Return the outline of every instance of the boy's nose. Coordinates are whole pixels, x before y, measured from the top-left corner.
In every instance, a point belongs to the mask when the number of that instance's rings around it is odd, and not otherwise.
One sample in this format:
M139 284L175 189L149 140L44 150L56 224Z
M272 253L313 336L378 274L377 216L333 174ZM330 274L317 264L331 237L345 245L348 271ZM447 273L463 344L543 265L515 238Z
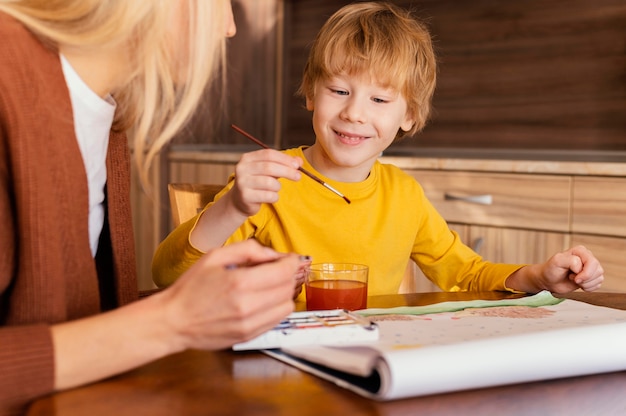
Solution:
M362 104L358 100L354 99L349 99L340 116L344 120L357 123L364 123L366 120L366 112Z

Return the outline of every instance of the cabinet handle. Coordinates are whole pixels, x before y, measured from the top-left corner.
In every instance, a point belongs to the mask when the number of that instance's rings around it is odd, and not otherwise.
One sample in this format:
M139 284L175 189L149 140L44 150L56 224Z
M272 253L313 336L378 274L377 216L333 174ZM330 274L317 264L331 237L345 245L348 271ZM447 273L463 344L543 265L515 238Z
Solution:
M484 205L491 205L493 201L492 195L488 194L480 195L460 196L451 194L446 192L444 195L444 200L457 200L472 203Z

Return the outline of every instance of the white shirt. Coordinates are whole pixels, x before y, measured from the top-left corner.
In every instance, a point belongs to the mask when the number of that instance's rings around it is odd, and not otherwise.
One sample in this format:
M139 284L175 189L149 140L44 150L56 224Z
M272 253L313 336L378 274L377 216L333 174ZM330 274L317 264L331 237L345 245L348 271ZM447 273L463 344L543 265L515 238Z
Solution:
M87 86L71 66L64 56L60 55L64 75L70 94L74 120L75 132L84 163L88 183L89 197L89 235L91 251L94 258L97 251L99 238L103 227L105 211L104 204L104 188L107 179L106 160L110 132L113 122L116 104L111 95L104 99L99 96Z

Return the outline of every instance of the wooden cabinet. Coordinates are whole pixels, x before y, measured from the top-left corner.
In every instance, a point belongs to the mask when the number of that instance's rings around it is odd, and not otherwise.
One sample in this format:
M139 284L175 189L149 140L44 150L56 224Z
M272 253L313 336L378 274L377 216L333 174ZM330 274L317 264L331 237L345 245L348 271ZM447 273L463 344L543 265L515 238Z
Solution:
M489 261L509 263L542 263L555 253L577 245L583 245L590 249L601 262L605 270L605 281L601 290L609 292L626 292L626 177L612 177L568 175L556 175L428 170L406 170L421 183L429 199L448 222L458 228L464 224L462 240ZM414 269L413 276L419 281L412 286L429 288L430 281L425 284L418 282L424 277Z
M494 262L513 263L535 263L544 261L556 252L566 249L570 242L569 225L571 178L553 175L534 175L428 170L407 170L422 186L429 199L454 230L458 232L464 242L487 260ZM417 270L413 270L416 288L434 290L434 284L419 282L425 277Z
M408 171L422 185L428 198L448 222L467 225L464 242L488 260L494 262L517 263L533 263L543 261L556 252L565 249L569 242L571 178L553 175L536 175L466 172L426 171Z
M555 253L567 249L570 243L570 236L565 233L506 228L478 226L471 226L469 236L470 245L486 259L493 262L518 264L523 263L536 263L543 262ZM481 241L480 245L476 244L477 240Z
M449 223L450 228L456 231L461 237L462 241L473 249L485 259L493 262L519 264L536 263L543 262L555 253L567 249L571 243L570 235L565 233L527 230L508 228ZM427 279L415 264L411 264L400 290L401 293L439 291L439 288Z
M570 190L571 178L552 175L533 175L448 171L416 170L407 170L421 184L428 198L448 222L458 223L568 232L569 228Z
M573 211L572 232L577 233L584 233L626 237L626 178L586 177L575 177L573 189Z
M596 257L600 260L605 272L605 281L600 291L607 292L626 292L626 238L621 238L593 235L573 234L572 239L572 245L583 245L592 251Z

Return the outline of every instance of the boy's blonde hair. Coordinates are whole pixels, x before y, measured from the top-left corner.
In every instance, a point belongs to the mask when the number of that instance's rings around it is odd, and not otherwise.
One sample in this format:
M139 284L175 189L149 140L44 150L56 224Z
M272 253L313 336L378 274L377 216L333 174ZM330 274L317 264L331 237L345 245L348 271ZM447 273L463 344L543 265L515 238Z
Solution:
M226 12L230 4L228 0L0 0L0 9L19 20L46 43L55 48L62 45L88 50L98 47L126 45L131 68L121 89L112 93L118 105L114 127L118 131L132 129L134 155L143 183L147 183L149 165L158 152L186 123L195 110L207 86L220 74L224 79ZM184 30L178 43L173 43L171 30L172 16L179 16L186 21L180 27ZM172 57L172 47L186 49ZM175 73L182 68L184 73Z
M385 2L366 2L347 5L333 14L322 27L314 41L305 68L299 94L310 99L314 97L316 84L337 75L347 75L354 76L369 75L384 87L390 87L400 92L406 100L409 113L415 122L411 130L407 132L399 131L396 139L408 135L412 135L424 128L431 110L431 102L436 82L436 61L429 32L425 26L400 7Z

